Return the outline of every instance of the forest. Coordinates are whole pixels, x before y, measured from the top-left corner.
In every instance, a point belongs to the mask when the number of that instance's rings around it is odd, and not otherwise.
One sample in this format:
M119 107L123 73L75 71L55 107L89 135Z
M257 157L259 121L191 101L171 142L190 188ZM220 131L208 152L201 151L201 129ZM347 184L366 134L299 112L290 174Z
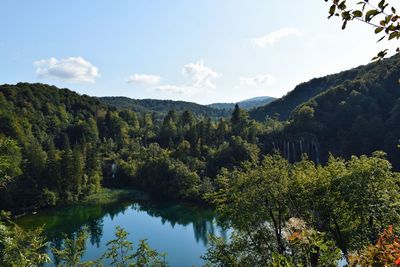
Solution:
M312 80L297 87L286 96L263 107L247 111L236 105L229 115L211 112L199 105L196 111L182 109L180 105L175 109L171 102L157 102L157 111L137 108L128 100L119 98L104 100L43 84L20 83L0 86L0 209L15 215L50 207L76 203L106 187L126 187L144 190L164 199L193 202L215 207L220 220L234 231L228 242L215 237L204 258L210 266L336 266L344 257L351 266L373 266L377 262L393 265L400 256L400 244L396 235L399 225L400 185L398 139L400 135L399 120L399 55L388 59L337 74ZM0 266L36 266L49 260L42 251L45 241L41 239L41 231L25 232L13 223L9 213L3 213L0 226ZM142 260L149 259L148 266L165 266L161 256L142 242L134 253L123 229L117 229L115 241L110 241L110 252L103 257L115 260L115 266L128 266L128 262L144 267ZM84 250L85 230L76 239L67 241L63 250L55 251L67 266L100 266L102 262L78 263ZM125 246L126 252L119 254L117 246Z
M136 112L143 113L153 113L160 114L161 117L165 116L168 112L168 111L173 109L178 112L189 110L196 116L219 117L227 117L230 113L226 111L219 109L215 108L211 105L207 106L194 103L190 102L180 101L165 100L149 99L131 99L127 97L100 97L99 100L107 105L115 107L119 109L129 109ZM229 109L232 109L234 105L233 106Z

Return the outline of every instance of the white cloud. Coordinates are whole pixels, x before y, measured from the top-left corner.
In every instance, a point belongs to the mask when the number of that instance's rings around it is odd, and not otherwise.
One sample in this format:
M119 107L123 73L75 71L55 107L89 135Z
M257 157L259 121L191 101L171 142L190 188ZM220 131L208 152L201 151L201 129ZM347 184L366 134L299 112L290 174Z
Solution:
M156 85L160 83L161 79L161 77L156 75L140 74L134 74L130 76L127 81L129 83L134 83L148 85Z
M168 85L162 85L160 86L155 87L155 88L156 91L161 92L177 94L188 94L193 92L195 88L194 88L190 86L186 86Z
M183 74L191 79L191 85L198 88L213 88L213 90L216 86L213 82L213 80L221 76L222 75L218 73L209 67L205 66L203 60L200 60L199 62L186 64L183 68L182 71Z
M212 89L217 88L213 81L222 75L215 71L211 67L205 66L203 60L199 60L199 61L195 63L191 63L184 65L182 69L182 74L190 79L187 83L180 85L162 85L154 87L153 89L159 92L162 92L176 94L193 94L198 92L201 90Z
M34 64L36 67L36 73L39 78L59 79L65 82L78 83L86 82L91 83L95 83L95 78L99 77L98 68L93 65L81 57L70 57L59 60L55 58L45 59L34 62Z
M278 30L261 37L252 39L252 41L257 47L262 48L266 47L267 46L272 46L277 42L286 37L291 36L299 36L302 34L298 29L294 28L283 28Z
M271 85L275 83L276 81L276 80L272 75L268 74L262 74L258 75L249 77L240 77L240 79L239 79L241 84L247 86L252 86L267 85Z

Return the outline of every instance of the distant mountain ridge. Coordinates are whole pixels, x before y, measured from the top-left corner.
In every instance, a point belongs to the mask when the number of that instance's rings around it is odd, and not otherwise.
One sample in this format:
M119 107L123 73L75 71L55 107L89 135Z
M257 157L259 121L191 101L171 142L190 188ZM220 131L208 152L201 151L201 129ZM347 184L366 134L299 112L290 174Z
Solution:
M215 103L207 105L203 105L192 102L170 100L148 99L133 99L128 97L116 96L110 97L99 97L98 99L103 103L119 109L130 109L139 112L153 112L166 114L169 110L173 109L177 111L191 110L194 114L198 116L221 117L225 117L229 116L236 103ZM243 109L249 110L253 108L265 105L275 100L275 98L267 96L260 96L238 102L239 107Z
M122 97L99 97L98 99L103 103L116 108L121 109L130 109L137 112L153 112L165 114L170 110L183 111L188 110L192 111L195 115L199 116L220 117L225 117L230 115L229 111L213 108L208 106L195 103L191 102L181 101L168 100L148 99L133 99L126 97Z
M213 103L206 106L208 106L217 109L228 110L232 110L236 104L238 104L240 108L248 110L262 106L267 105L277 99L272 97L266 96L258 96L260 97L256 97L240 101L241 102L233 103Z

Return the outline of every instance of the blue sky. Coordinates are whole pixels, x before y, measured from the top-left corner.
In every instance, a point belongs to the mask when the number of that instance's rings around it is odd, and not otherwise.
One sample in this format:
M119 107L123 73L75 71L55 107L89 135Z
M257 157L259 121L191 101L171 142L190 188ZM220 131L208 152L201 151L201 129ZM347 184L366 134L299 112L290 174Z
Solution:
M352 23L347 31L341 31L339 20L327 20L327 12L329 5L322 0L281 1L263 0L117 0L67 0L42 0L38 1L0 0L0 83L41 82L69 88L80 93L96 96L126 96L134 98L150 98L184 100L201 103L232 102L262 95L280 97L300 83L313 78L336 72L367 63L386 43L378 45L370 27L359 23Z

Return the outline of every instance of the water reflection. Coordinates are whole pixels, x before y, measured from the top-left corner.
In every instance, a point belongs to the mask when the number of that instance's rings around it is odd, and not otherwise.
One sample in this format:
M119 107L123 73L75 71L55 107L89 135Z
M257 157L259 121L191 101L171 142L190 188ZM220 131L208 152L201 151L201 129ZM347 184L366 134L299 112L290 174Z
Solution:
M98 249L100 247L100 243L103 232L103 219L96 219L98 220L93 220L87 223L88 228L87 228L89 233L90 239L90 241L93 246L94 246L95 244Z
M184 226L192 225L195 239L197 243L201 241L207 247L209 235L213 235L216 234L216 228L215 213L210 209L204 209L206 208L190 205L167 203L160 203L152 202L142 205L137 203L131 206L131 208L137 211L143 211L152 217L161 218L162 224L169 224L173 229L176 224Z
M22 217L16 222L25 228L33 228L44 225L45 231L51 247L60 248L65 237L75 238L78 231L82 230L83 228L87 229L89 236L89 241L92 246L87 253L94 253L93 251L104 250L105 240L103 238L104 231L113 231L112 221L126 217L131 221L134 218L138 220L142 219L161 222L156 230L164 234L175 229L176 233L186 239L182 231L189 232L183 229L193 229L192 242L201 246L193 249L193 253L198 253L193 257L197 258L203 254L208 243L208 237L215 234L224 236L228 235L216 223L214 211L210 209L189 204L179 204L171 202L158 202L148 199L142 200L128 201L105 205L79 205L43 211L35 215ZM129 226L132 229L125 229L129 232L134 231L136 236L140 235L140 231L145 230ZM163 247L161 251L169 252L177 248ZM149 240L153 239L162 238L157 235L153 235ZM172 243L180 242L179 237ZM109 239L110 233L108 233L105 239ZM144 229L148 231L153 229Z

